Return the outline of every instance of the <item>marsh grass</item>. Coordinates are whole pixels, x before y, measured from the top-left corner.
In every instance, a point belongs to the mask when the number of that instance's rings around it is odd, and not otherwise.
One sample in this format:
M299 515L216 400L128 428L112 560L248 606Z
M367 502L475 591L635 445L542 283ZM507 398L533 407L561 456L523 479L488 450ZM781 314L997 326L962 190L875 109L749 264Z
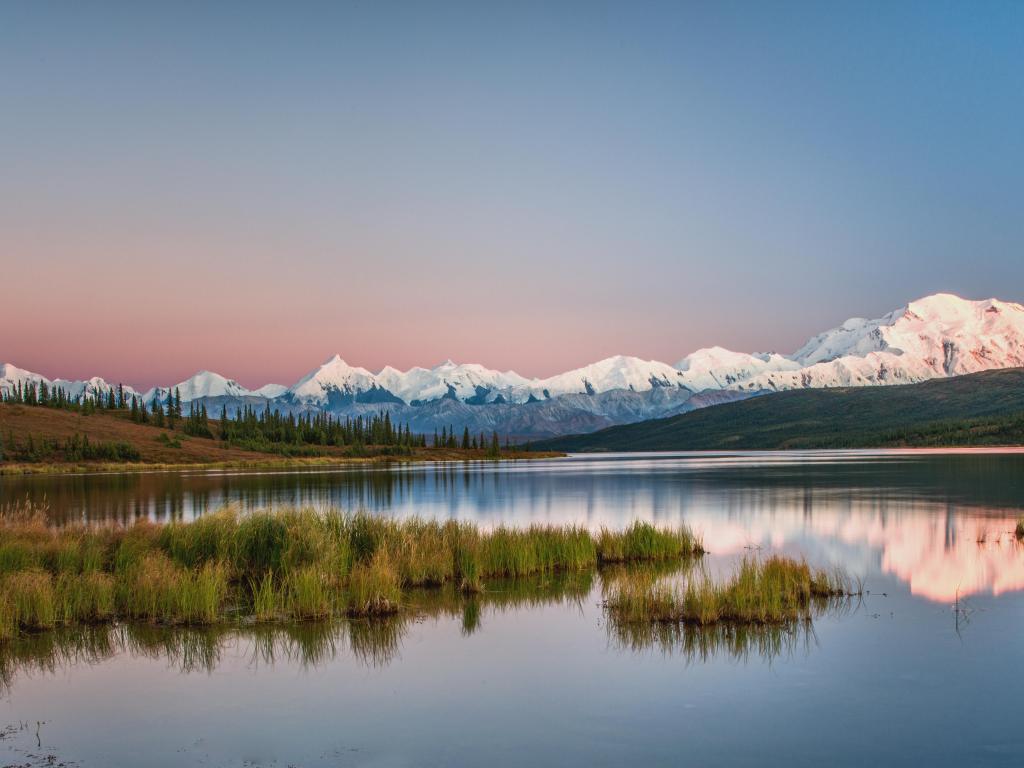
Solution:
M408 591L401 612L385 616L354 617L343 621L264 623L219 623L211 625L168 625L145 622L116 622L62 626L46 632L16 634L0 646L0 694L9 689L20 674L54 673L83 664L95 664L121 653L160 661L184 673L211 673L222 662L225 652L246 656L254 667L284 661L317 668L346 653L366 667L383 667L399 656L403 640L416 621L454 618L465 635L474 634L496 612L528 607L558 606L583 602L591 592L596 571L580 571L491 582L485 592L467 595L453 582L438 589L418 588ZM704 626L674 622L611 622L606 623L610 644L621 651L652 651L683 658L688 662L703 662L720 655L742 661L754 654L769 660L810 646L814 640L812 623L807 620L783 624L732 624L724 622ZM272 581L264 583L280 595L279 583Z
M676 529L660 528L637 521L621 532L612 531L606 528L602 528L597 540L597 552L601 562L612 563L639 562L675 559L684 556L704 555L703 542L686 527Z
M328 588L324 573L316 568L307 566L289 573L287 577L284 603L287 615L298 620L312 620L329 618L334 612L332 597Z
M704 571L692 573L680 584L659 579L641 571L622 576L611 588L604 602L612 619L621 624L661 622L690 624L706 626L724 622L735 624L777 624L811 618L812 609L833 599L847 597L860 592L840 570L811 569L805 562L779 556L773 556L766 559L745 558L731 577L724 581L716 581Z
M258 623L286 619L317 620L339 615L368 616L390 615L403 608L409 590L448 588L464 594L483 594L492 583L587 572L621 563L690 561L703 552L699 539L686 529L659 529L646 523L635 523L620 533L604 529L596 536L579 526L534 525L523 529L500 526L489 531L468 523L388 518L291 508L243 514L231 506L188 523L155 524L143 520L129 526L49 526L43 510L27 504L0 513L0 638L66 624L100 622L122 618L160 624L208 624L231 618L250 618Z
M250 579L249 588L252 595L252 614L255 621L260 622L267 622L275 620L280 616L281 602L275 582L274 573L267 573L260 580Z
M385 550L378 550L369 562L356 565L349 575L347 611L352 615L366 616L373 615L388 615L398 611L402 601L399 573Z

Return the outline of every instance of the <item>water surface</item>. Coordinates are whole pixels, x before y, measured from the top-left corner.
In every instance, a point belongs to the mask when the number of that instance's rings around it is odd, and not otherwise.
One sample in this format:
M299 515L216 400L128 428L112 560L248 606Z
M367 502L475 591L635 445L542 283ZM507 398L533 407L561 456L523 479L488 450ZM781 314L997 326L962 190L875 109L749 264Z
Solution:
M625 637L609 625L600 604L603 576L548 581L522 593L504 586L476 601L426 594L400 621L194 631L117 627L28 638L0 651L1 723L14 726L0 742L0 762L23 763L48 754L83 765L705 765L1024 765L1024 736L1018 718L1024 665L1024 552L1011 533L1024 504L1024 453L887 451L603 456L505 464L416 465L343 471L174 473L0 479L0 502L45 497L55 520L189 519L231 501L245 508L292 503L365 509L376 514L468 519L485 525L557 522L619 526L639 517L667 524L685 522L703 534L713 569L729 570L738 558L782 550L821 565L839 564L864 582L864 598L787 632Z

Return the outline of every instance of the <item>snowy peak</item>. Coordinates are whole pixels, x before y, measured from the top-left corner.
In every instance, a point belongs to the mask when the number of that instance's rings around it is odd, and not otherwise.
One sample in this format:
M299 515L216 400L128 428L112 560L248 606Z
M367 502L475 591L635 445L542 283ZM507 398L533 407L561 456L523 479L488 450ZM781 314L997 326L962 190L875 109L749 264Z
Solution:
M878 319L852 318L836 328L814 337L791 357L805 367L849 357L865 357L873 353L887 353L894 356L906 356L908 365L923 362L939 375L966 373L993 367L1013 367L1021 364L1024 335L1024 309L1021 305L994 300L970 301L951 294L936 294L915 301Z
M799 363L774 353L759 353L753 354L734 352L718 346L699 350L682 359L675 367L681 372L684 386L695 391L733 388L762 374L774 371L794 370L800 367Z
M0 391L5 392L13 391L19 383L23 388L30 383L37 385L44 383L52 387L60 387L71 399L85 395L94 396L105 393L116 389L118 385L110 383L100 377L94 377L84 380L70 380L59 378L51 380L40 374L20 368L9 363L0 364ZM137 394L135 390L128 386L123 386L124 393L129 396Z
M252 395L269 399L277 398L284 394L288 391L288 386L274 383L269 383L251 391Z
M322 404L328 402L331 393L353 394L370 389L376 384L372 373L362 368L350 366L337 353L316 369L303 378L288 390L288 394L298 402Z
M593 394L618 389L641 391L659 387L675 387L683 385L680 372L669 364L627 356L613 356L583 367L541 380L534 380L532 384L550 396L577 393Z
M177 387L183 401L214 397L258 397L282 400L283 404L332 409L354 404L404 403L410 405L453 399L465 404L522 403L568 395L594 395L617 390L641 392L659 388L753 392L810 387L860 386L905 383L996 368L1024 366L1024 306L994 299L972 301L941 292L912 302L877 319L853 318L812 338L792 355L735 352L721 347L705 347L682 358L675 366L630 356L615 356L547 378L526 378L513 371L499 371L474 363L457 363L449 359L432 368L414 367L404 371L387 365L377 373L347 363L339 354L331 357L290 387L271 383L253 391L215 372L202 371L178 384L151 389L143 398L164 400ZM50 380L8 363L0 366L0 391L31 382L55 383L74 395L107 391L115 386L98 377L84 381Z
M0 366L0 391L6 392L14 390L20 382L23 388L27 383L34 383L38 385L41 381L50 384L49 380L39 374L23 369L9 363L5 363Z
M240 397L251 395L251 391L234 381L214 372L204 370L197 373L191 377L171 388L179 393L183 401L189 401L205 397L229 396Z

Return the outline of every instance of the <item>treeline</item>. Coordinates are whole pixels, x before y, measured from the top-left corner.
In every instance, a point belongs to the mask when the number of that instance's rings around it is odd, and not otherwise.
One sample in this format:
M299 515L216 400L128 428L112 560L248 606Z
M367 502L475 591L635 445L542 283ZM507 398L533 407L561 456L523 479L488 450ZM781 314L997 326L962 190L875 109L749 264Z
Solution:
M183 409L179 388L168 392L162 400L157 394L148 403L136 394L125 392L122 385L105 390L89 390L73 397L62 387L40 382L18 382L12 389L0 392L0 402L68 410L88 414L99 411L121 413L133 422L170 430L180 429L185 435L222 441L238 448L296 456L321 454L321 447L345 447L350 455L361 455L366 451L386 455L403 455L428 446L427 435L413 433L409 424L394 424L388 410L369 416L337 418L327 413L282 413L267 406L262 410L246 405L229 416L226 406L222 407L219 424L211 420L205 404L189 403L187 413ZM429 447L483 452L489 457L499 457L503 450L497 433L472 435L466 427L459 438L453 426L435 433ZM511 448L506 436L504 450ZM43 448L35 446L37 454ZM62 448L49 446L55 451Z
M966 419L944 420L892 429L790 440L784 447L793 448L933 447L1007 446L1024 444L1024 411L1007 415Z
M16 439L11 432L4 438L0 438L0 461L23 462L37 462L58 460L73 461L96 460L118 462L132 462L141 460L141 456L137 448L125 442L90 441L88 435L83 436L76 433L71 437L61 441L55 438L37 437L31 434L22 439Z
M425 436L412 433L409 424L394 424L388 411L368 417L337 419L329 414L322 413L292 414L269 409L269 405L261 411L246 405L231 417L223 407L220 422L221 439L235 446L258 450L281 446L310 447L347 447L355 454L366 448L374 448L376 453L393 454L411 453L413 449L426 447ZM206 415L204 410L199 417L198 429L206 425Z
M73 411L88 414L99 411L123 412L129 414L132 421L173 430L178 423L185 422L186 433L212 437L207 426L204 434L199 422L206 422L205 406L199 411L191 407L188 419L184 419L180 391L177 387L172 394L169 390L164 401L155 394L148 406L138 394L127 394L122 384L104 390L94 389L72 396L63 387L50 385L45 382L23 382L18 381L12 388L0 391L0 402Z
M127 396L121 384L108 390L88 389L73 397L63 387L50 385L43 381L38 383L32 382L23 383L19 381L12 387L0 391L0 402L45 407L89 413L98 410L120 410L128 408L130 399L138 400L137 395Z
M456 437L454 427L443 428L440 435L434 430L432 447L441 448L485 451L489 457L496 457L500 455L502 450L497 432L492 432L489 442L482 431L479 435L479 440L476 435L471 436L468 427L465 427L460 442ZM504 450L509 450L511 446L506 435Z

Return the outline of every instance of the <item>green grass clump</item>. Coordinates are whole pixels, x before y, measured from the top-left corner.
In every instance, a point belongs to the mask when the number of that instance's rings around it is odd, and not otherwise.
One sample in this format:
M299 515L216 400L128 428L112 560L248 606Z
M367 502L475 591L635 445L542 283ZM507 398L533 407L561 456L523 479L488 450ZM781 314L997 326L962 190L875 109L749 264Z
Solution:
M401 586L399 573L384 550L379 550L368 563L360 563L353 567L349 577L347 610L352 615L384 615L397 612L401 604Z
M63 574L57 577L55 589L57 604L57 614L61 624L90 623L110 620L115 614L116 607L114 578L108 574L97 572L83 574Z
M29 542L14 540L0 543L0 574L12 573L40 567L37 547Z
M228 581L226 567L220 563L207 562L198 571L186 571L181 575L177 597L177 613L173 621L189 624L210 624L216 622L220 616L222 604L228 593Z
M228 592L227 570L221 563L207 563L197 569L186 569L176 564L164 554L158 552L145 555L120 582L118 598L119 608L127 617L163 623L206 624L218 620L222 604Z
M0 641L5 641L10 640L16 637L19 631L19 624L17 615L14 604L9 595L5 592L0 592Z
M289 615L298 620L311 620L329 618L333 612L333 602L324 573L315 567L305 567L289 574L287 578L286 601Z
M606 528L602 528L598 537L597 546L598 556L602 562L611 563L663 560L689 556L698 556L704 553L702 542L686 526L677 529L657 528L649 523L637 521L621 532L612 531Z
M48 573L40 569L32 569L11 574L4 578L0 590L9 604L8 610L17 626L31 630L53 629L57 621L56 604L52 579Z
M578 527L532 526L526 529L514 529L501 526L482 536L480 551L480 574L486 577L519 577L562 570L575 570L592 567L597 563L596 548L593 539L586 530Z
M275 620L280 615L281 605L281 599L278 593L273 573L267 573L258 581L254 579L250 581L250 589L252 593L253 603L252 615L257 622L267 622Z
M283 519L269 511L252 513L238 524L235 534L234 548L234 566L239 572L251 576L261 576L269 571L278 571L287 542L288 527Z
M481 537L476 529L468 525L458 526L453 538L453 567L455 579L460 590L469 593L475 593L483 590L481 554Z
M238 526L236 517L229 509L220 512L203 516L189 523L172 522L162 527L158 539L159 547L176 562L185 567L198 567L210 562L219 562L228 560L232 555L232 545L237 533Z
M452 537L458 535L458 527L442 525L436 522L413 519L403 524L395 533L385 539L389 557L397 566L401 583L406 586L439 586L454 579L456 567Z
M688 578L683 586L652 578L645 573L626 575L615 584L605 604L613 619L620 622L678 622L708 625L723 622L743 624L768 624L786 622L809 617L813 601L852 595L853 590L848 579L838 571L813 570L804 562L775 555L765 560L744 559L731 578L720 584L704 573Z
M597 537L581 526L536 525L522 529L500 526L490 531L469 523L375 517L371 515L289 508L244 514L230 507L186 523L157 524L146 521L126 525L52 527L38 511L25 507L13 515L0 512L0 580L9 585L0 608L0 635L64 624L129 619L158 624L207 624L232 618L251 617L260 623L284 618L321 619L344 614L364 615L391 614L407 603L408 590L445 588L457 593L481 593L490 581L585 573L607 563L648 561L662 563L700 553L699 541L686 529L671 531L638 522L620 533L604 530Z

